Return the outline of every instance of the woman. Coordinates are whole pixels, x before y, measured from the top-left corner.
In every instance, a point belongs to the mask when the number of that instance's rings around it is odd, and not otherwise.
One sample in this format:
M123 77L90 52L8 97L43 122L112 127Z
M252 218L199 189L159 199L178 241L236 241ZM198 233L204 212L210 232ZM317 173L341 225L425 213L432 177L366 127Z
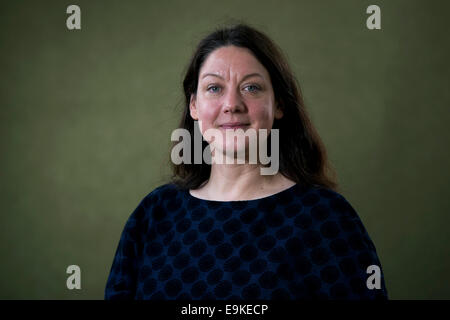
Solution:
M105 291L105 299L378 299L387 299L387 293L375 247L355 211L342 195L336 192L336 184L330 176L324 148L307 115L299 87L281 51L266 35L243 23L213 32L201 41L192 58L184 79L185 108L180 125L193 137L198 129L204 138L201 151L208 147L214 161L173 163L173 181L157 188L144 198L127 221L118 246ZM261 169L268 166L258 153L257 162L249 162L253 140L244 135L249 132L270 132L269 137L257 136L256 143L266 143L273 161L279 162L271 174L262 174ZM186 159L193 160L197 151L192 143L189 150L181 150ZM217 162L219 154L232 162ZM207 133L209 129L219 134L213 138ZM244 150L244 163L236 161ZM227 136L231 131L244 140Z

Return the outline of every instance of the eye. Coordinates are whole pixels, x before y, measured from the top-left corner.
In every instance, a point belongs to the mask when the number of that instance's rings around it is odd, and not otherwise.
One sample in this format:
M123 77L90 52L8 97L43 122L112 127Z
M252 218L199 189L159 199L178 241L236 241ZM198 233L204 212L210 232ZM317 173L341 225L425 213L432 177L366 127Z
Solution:
M212 85L208 87L207 90L208 91L212 93L218 93L220 88L218 87L220 86ZM213 89L212 91L210 90Z
M244 88L245 89L250 89L248 90L246 91L252 92L256 92L260 90L260 87L257 85L249 85Z

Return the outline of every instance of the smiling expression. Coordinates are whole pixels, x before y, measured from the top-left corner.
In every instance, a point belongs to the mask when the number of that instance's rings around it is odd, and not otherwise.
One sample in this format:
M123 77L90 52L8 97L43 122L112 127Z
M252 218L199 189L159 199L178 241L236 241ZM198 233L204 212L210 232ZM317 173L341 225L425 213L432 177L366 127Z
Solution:
M232 147L235 151L242 148L248 148L248 139L245 139L245 145L236 145L236 141L226 141L225 137L226 131L241 128L246 131L252 127L257 133L259 129L267 129L269 133L275 119L280 119L283 115L282 111L276 106L273 89L268 71L255 57L249 49L229 45L219 48L210 53L200 70L199 75L197 91L195 95L191 95L190 106L190 114L193 119L201 121L201 130L202 134L209 129L216 129L221 131L224 137L222 141L211 142L209 138L205 137L208 142L214 144L214 148L224 151Z

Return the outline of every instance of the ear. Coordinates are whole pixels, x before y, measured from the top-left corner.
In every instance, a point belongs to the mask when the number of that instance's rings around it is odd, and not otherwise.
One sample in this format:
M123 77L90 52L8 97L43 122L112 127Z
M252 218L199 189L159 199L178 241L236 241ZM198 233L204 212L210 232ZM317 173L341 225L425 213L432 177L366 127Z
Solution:
M279 102L276 102L275 107L275 111L274 118L276 119L280 119L282 118L284 114L281 108L278 103Z
M196 99L195 94L191 94L190 101L189 110L190 108L190 114L191 116L194 120L198 120L197 108L196 107Z

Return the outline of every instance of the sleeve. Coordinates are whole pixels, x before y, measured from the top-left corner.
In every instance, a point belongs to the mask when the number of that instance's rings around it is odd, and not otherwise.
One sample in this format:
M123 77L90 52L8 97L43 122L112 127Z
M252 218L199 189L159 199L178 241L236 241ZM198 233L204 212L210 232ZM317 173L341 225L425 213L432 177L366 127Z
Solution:
M136 292L139 253L138 246L139 248L138 230L138 218L145 212L141 202L128 219L122 232L118 246L115 254L106 285L104 298L107 300L121 300L134 299Z
M360 218L354 209L344 197L338 194L335 198L330 201L330 205L332 212L331 217L331 221L322 225L320 232L330 239L329 246L332 264L322 269L320 275L323 280L328 283L335 283L335 285L328 286L328 296L334 298L345 297L351 300L387 300L388 296L385 284L383 270L374 245Z

